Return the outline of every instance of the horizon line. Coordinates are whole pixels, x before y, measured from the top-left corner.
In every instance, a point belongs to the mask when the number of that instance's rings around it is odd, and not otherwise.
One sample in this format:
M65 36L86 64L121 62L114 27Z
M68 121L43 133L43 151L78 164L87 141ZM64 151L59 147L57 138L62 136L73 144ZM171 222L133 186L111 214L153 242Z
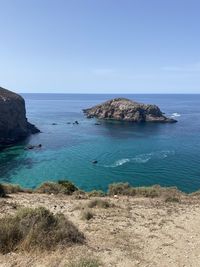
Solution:
M137 95L199 95L200 93L115 93L111 92L107 93L86 93L88 92L84 93L78 92L79 93L75 92L76 93L68 92L69 93L63 92L55 92L57 93L51 92L20 92L17 94L73 94L82 95L80 94L85 95L107 95L112 94L119 95L123 94L124 95L134 95L132 94Z

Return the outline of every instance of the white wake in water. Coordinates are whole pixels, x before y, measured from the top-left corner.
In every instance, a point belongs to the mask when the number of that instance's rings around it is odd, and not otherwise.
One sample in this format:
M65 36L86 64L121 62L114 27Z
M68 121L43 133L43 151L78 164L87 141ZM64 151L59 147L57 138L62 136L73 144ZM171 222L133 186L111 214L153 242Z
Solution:
M113 164L109 165L104 165L104 167L108 167L113 168L121 166L128 163L133 163L144 164L151 160L161 160L166 158L170 155L174 155L175 153L174 151L164 150L165 151L150 152L152 153L142 154L138 155L132 158L123 158L116 161Z
M175 117L179 117L182 116L178 113L172 113L171 117L173 118Z
M125 158L123 159L117 160L114 164L109 167L115 167L123 165L128 162L130 162L131 159Z

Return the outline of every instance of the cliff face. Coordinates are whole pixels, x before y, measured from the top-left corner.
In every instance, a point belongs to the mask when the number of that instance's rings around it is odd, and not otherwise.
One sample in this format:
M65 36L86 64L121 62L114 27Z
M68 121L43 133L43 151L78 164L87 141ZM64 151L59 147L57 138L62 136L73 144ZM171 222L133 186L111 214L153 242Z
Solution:
M157 105L153 105L141 104L125 98L116 98L105 102L101 104L88 109L84 109L83 111L86 115L89 118L93 118L93 117L101 119L108 119L124 121L137 122L162 122L171 123L176 122L176 120L165 117Z
M3 146L13 144L25 138L31 134L37 133L40 132L35 126L28 122L26 117L25 102L23 98L21 96L10 91L0 87L0 146Z

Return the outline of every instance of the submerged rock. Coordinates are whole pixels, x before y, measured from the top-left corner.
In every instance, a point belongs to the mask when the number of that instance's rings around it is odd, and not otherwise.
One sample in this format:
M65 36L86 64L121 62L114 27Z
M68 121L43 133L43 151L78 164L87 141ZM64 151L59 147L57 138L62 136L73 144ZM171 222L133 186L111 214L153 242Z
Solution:
M137 122L155 122L172 123L177 122L176 120L171 118L167 118L161 111L158 106L154 105L146 104L139 103L125 98L117 98L110 100L103 103L87 109L82 110L86 114L87 118L93 118L106 119L122 121Z
M23 98L19 95L15 93L0 87L0 146L3 147L9 145L11 145L27 137L31 134L34 134L40 132L37 128L37 127L30 123L28 121L26 117L25 102Z
M38 148L42 148L42 144L36 145L30 145L30 144L23 149L25 150L30 150Z

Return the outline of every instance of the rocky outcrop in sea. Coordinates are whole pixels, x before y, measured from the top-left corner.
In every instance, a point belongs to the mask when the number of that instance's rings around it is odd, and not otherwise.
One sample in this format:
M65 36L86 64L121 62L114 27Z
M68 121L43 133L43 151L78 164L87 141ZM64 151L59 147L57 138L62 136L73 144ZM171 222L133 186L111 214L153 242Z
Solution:
M116 98L111 100L110 100L103 103L87 109L82 110L86 114L87 118L92 118L105 119L122 121L137 122L153 122L168 123L172 123L177 122L175 119L169 118L164 115L161 111L158 106L149 104L144 104L140 103L124 98Z
M5 146L14 144L19 141L22 140L27 137L31 134L39 133L40 131L37 127L29 122L28 121L26 117L25 101L24 100L21 96L15 93L1 87L0 88L0 147L4 147Z

